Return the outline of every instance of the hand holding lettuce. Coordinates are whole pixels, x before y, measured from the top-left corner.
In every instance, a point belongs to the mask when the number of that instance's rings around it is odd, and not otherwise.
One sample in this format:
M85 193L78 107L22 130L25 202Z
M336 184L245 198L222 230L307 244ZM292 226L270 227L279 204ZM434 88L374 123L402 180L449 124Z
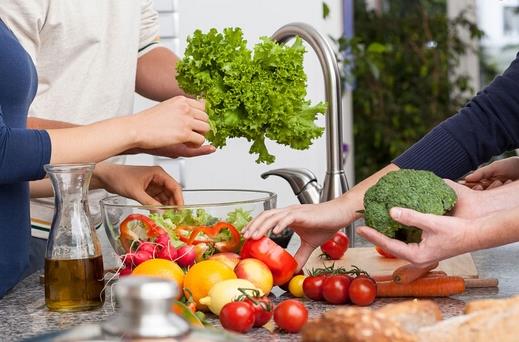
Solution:
M207 136L208 140L216 147L225 147L227 138L242 137L252 142L249 152L258 154L257 162L273 163L276 158L268 152L264 138L301 150L309 148L313 140L321 136L324 128L316 126L314 122L319 113L325 113L327 106L323 102L313 106L306 99L306 75L303 68L304 47L301 39L297 38L292 46L281 45L264 36L251 52L247 47L240 28L225 28L222 34L212 28L207 34L198 30L189 38L184 58L177 65L177 79L181 87L189 94L205 98L207 112L210 118L211 130Z

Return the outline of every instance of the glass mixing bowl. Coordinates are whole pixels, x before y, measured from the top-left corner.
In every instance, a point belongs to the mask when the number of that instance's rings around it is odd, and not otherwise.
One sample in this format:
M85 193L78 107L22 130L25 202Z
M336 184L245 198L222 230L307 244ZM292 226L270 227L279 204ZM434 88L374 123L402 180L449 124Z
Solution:
M214 220L226 221L229 213L234 212L239 209L246 211L253 218L262 212L276 207L276 194L268 191L233 189L194 189L192 190L183 190L184 200L184 206L144 206L135 201L119 196L111 196L106 198L101 201L101 212L104 226L110 243L116 252L120 255L127 253L120 241L120 224L129 214L141 214L148 215L154 213L164 213L168 211L175 213L184 214L189 210L195 215L200 214L200 209L211 216Z

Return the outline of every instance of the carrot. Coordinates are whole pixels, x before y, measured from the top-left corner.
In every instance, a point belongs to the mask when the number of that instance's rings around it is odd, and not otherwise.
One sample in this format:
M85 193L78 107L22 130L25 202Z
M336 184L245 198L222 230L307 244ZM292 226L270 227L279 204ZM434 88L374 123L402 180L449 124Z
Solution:
M465 289L465 283L463 277L449 276L439 277L420 278L408 284L398 284L393 281L387 281L377 282L377 297L443 297L463 293Z
M386 275L370 275L371 278L377 282L388 281L392 280L393 278L394 277L390 274Z
M400 284L406 284L410 283L415 280L424 276L430 271L438 267L438 263L434 263L425 267L420 267L413 264L409 264L399 267L394 271L392 276L394 282Z
M388 281L394 280L393 279L393 274L384 274L380 275L370 275L371 278L377 282ZM422 277L425 278L440 277L444 277L448 275L443 271L438 271L440 270L436 271L430 271Z

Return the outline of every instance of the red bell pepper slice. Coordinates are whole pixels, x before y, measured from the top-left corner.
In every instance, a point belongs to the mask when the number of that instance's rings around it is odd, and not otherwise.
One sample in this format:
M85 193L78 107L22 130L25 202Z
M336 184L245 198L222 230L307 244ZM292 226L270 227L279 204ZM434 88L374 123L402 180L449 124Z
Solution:
M298 266L296 261L292 255L273 241L267 237L263 237L257 240L249 239L245 241L240 254L241 258L254 258L264 262L272 272L274 285L281 285L290 280Z
M142 240L141 239L138 234L130 229L130 223L136 221L144 228L147 240L154 238L166 232L160 227L152 220L148 216L140 214L130 214L121 222L120 227L120 235L119 239L123 247L127 252L131 252L130 249L133 242L134 241Z
M194 245L202 243L214 244L215 249L221 252L237 252L239 249L241 240L241 236L238 230L231 224L227 222L218 222L210 227L204 226L200 226L194 229L190 235L189 239L186 243L190 245ZM215 242L214 239L221 231L226 229L230 232L231 236L229 240ZM199 239L198 236L201 232L207 236L205 238Z

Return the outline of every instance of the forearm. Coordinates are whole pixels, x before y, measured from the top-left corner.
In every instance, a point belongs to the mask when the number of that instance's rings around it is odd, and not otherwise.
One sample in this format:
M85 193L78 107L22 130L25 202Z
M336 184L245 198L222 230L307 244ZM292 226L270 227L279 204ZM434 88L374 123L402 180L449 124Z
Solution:
M176 80L176 64L178 60L177 56L167 48L161 47L157 47L140 57L137 64L136 85L136 92L145 97L157 101L163 101L175 96L181 95L185 95L179 86Z
M481 209L481 212L493 213L498 211L507 210L519 207L519 180L490 190L477 192L478 198L478 205Z
M30 182L30 197L33 198L51 197L54 195L51 182L49 178L39 180ZM89 189L91 190L98 189L102 188L102 179L108 171L110 173L110 163L104 162L96 164L90 183Z
M138 133L136 128L138 125L133 124L134 117L120 117L103 121L89 125L65 129L52 129L48 130L52 145L51 163L98 162L128 150L138 147Z
M399 170L398 166L394 164L390 164L359 183L352 188L342 196L330 202L330 204L336 207L340 212L345 221L345 225L349 224L357 219L361 217L361 215L358 211L363 209L364 194L371 186L377 183L380 178L389 172Z
M33 129L57 129L77 127L78 125L66 122L45 119L33 117L28 117L27 126L28 128Z
M493 213L477 220L476 229L474 230L476 245L474 249L483 249L495 247L519 241L519 207L515 207L513 208Z

